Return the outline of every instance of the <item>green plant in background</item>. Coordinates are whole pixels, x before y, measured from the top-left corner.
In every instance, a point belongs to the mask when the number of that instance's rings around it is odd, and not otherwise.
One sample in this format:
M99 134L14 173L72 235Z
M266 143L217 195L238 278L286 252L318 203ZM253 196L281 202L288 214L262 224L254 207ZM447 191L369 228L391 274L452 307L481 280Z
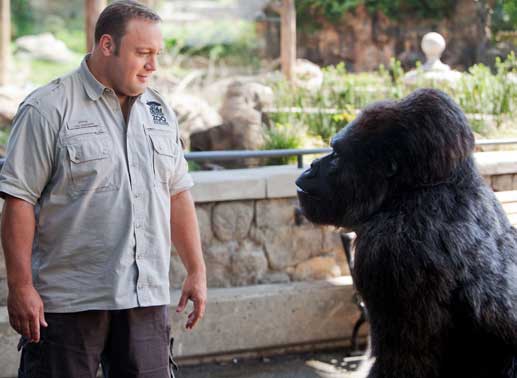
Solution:
M353 74L347 72L343 65L323 68L324 80L320 89L316 92L295 88L283 81L272 83L275 95L275 108L298 108L296 113L286 111L270 114L272 123L283 123L300 124L306 126L308 135L318 136L325 142L355 117L355 109L360 109L373 102L386 99L398 100L408 94L414 89L403 84L404 72L399 61L392 59L387 67L380 66L378 72ZM513 80L517 80L517 57L512 53L505 59L496 60L496 73L492 72L489 67L479 64L472 66L455 85L437 81L430 81L421 76L417 81L417 87L433 87L443 90L453 97L467 114L471 114L470 119L473 130L484 135L493 134L494 127L500 127L504 120L514 116L517 110L517 86ZM417 64L417 72L422 70L421 64Z
M18 0L11 2L11 10L12 20L13 36L16 37L33 33L34 23L34 15L31 8L30 4L30 0Z
M265 143L264 148L265 150L286 149L297 149L302 147L305 133L304 127L301 125L293 125L288 123L284 124L278 123L265 132ZM275 165L288 164L296 161L296 157L280 157L276 158L268 158L266 165Z

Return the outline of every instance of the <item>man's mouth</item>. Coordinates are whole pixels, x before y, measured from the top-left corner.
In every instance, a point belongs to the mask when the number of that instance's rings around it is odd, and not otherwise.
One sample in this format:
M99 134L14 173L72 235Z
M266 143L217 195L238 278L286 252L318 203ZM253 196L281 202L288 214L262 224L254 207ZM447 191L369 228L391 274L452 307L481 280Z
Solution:
M149 76L143 75L137 75L137 78L140 80L138 81L145 82L149 79Z

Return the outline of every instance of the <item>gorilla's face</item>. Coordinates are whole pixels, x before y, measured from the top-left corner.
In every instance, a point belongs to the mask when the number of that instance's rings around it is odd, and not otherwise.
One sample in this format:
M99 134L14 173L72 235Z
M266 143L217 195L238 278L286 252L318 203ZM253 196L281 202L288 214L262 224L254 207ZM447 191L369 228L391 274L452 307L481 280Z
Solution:
M353 228L364 222L398 194L437 184L451 176L459 164L470 155L473 149L474 139L464 115L458 106L444 93L436 90L427 89L416 91L399 102L380 102L366 108L359 117L333 137L331 145L334 152L315 161L296 181L299 200L305 215L312 222Z
M309 168L297 179L298 197L304 213L309 220L316 223L348 227L352 227L377 209L382 203L388 192L388 178L393 174L394 166L390 161L385 161L376 148L365 148L361 135L361 122L354 121L334 137L331 143L332 153L314 161Z

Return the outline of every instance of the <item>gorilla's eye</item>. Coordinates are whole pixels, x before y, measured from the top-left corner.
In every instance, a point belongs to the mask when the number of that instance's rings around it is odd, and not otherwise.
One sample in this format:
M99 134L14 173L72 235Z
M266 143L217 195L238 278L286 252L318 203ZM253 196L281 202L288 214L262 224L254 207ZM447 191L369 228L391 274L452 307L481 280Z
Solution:
M339 166L339 156L337 153L333 152L331 156L330 156L328 173L329 175L333 175L337 174Z

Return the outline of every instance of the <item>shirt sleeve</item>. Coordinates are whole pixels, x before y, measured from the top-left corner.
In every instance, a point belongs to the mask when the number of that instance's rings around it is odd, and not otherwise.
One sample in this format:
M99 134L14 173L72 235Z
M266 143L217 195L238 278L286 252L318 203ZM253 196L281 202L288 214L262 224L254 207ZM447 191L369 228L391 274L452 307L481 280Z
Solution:
M191 176L188 171L188 164L185 158L179 135L180 135L178 125L176 120L174 116L174 124L176 128L176 145L177 155L175 160L174 173L172 176L172 181L170 185L170 195L172 196L186 190L190 189L194 184L193 180Z
M55 134L48 122L34 106L27 104L21 106L13 121L13 125L7 146L6 159L0 173L0 197L5 198L6 194L19 198L35 205L40 197L42 192L50 179L54 157Z

